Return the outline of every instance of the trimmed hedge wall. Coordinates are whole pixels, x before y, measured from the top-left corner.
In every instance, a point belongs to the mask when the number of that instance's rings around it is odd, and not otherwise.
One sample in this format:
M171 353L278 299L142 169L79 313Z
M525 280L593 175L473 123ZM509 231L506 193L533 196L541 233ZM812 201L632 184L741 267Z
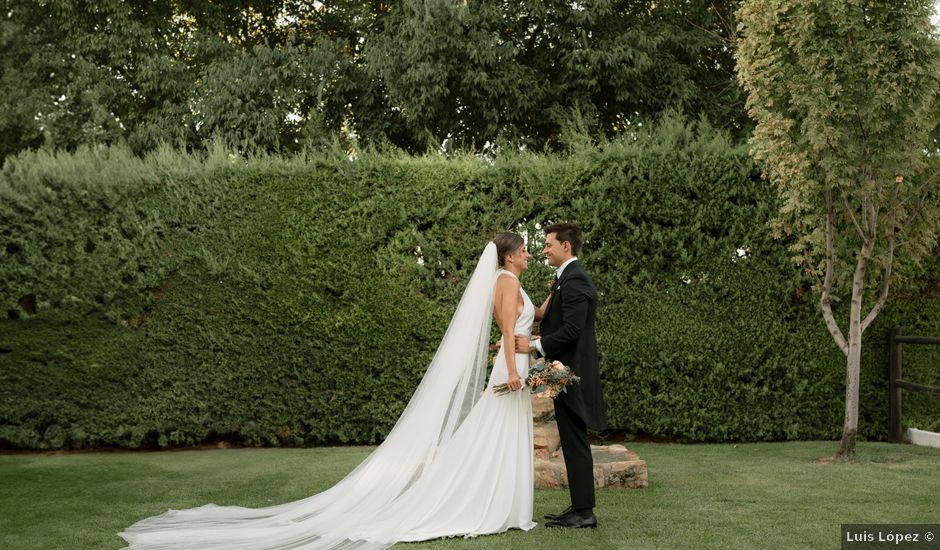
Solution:
M598 331L611 428L689 441L835 438L841 431L845 368L796 269L765 228L776 202L745 150L706 125L670 120L634 139L554 156L504 153L497 159L364 153L353 161L337 150L286 158L236 158L218 149L202 157L164 149L140 159L119 148L82 150L72 154L28 153L7 161L0 176L0 361L0 446L10 448L144 447L190 445L222 439L250 445L305 445L378 442L391 428L428 364L484 243L506 227L527 232L538 247L537 223L570 219L582 224L588 238L582 258L601 292ZM885 435L886 403L882 328L872 327L864 361L861 434L876 438ZM907 301L884 314L893 321L919 318L940 303L935 289L930 300ZM543 300L550 269L536 262L522 280L535 301Z
M901 290L879 320L881 327L899 327L902 334L918 336L940 336L940 248L936 254L925 262L922 277L907 288ZM903 344L902 349L902 376L904 380L940 388L940 346L916 345ZM940 432L940 395L904 390L902 394L902 422L904 426L936 432ZM882 340L876 360L881 365L888 365L888 352L886 340ZM887 333L881 332L885 339Z

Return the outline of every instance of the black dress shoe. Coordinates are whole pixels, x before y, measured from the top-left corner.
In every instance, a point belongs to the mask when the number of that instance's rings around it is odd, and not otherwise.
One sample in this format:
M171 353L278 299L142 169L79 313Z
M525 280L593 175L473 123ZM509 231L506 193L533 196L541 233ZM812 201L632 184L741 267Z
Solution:
M583 516L577 513L571 513L553 521L546 522L546 527L579 528L597 528L597 523L596 516L592 513Z
M569 506L562 512L558 514L546 514L543 518L550 520L559 520L565 516L570 514L573 510L571 506Z

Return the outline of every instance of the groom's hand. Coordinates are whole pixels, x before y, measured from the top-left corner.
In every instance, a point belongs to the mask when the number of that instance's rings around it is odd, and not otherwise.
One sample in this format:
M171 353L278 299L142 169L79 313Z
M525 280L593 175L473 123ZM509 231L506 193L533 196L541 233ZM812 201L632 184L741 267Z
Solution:
M529 340L527 336L521 335L515 335L515 347L517 353L529 353L531 349L529 345Z

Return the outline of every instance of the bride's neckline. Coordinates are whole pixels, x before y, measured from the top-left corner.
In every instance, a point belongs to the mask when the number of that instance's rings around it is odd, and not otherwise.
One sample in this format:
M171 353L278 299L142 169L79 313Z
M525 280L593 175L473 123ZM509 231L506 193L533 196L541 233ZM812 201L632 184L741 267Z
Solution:
M517 279L519 278L513 273L513 272L503 268L501 268L498 270L500 273L504 273L509 275Z

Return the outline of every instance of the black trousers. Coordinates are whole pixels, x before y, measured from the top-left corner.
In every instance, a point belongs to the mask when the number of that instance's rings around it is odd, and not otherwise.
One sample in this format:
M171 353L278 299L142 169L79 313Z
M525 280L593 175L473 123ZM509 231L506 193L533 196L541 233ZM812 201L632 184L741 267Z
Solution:
M595 498L593 467L593 460L585 422L560 399L554 399L555 416L567 472L571 505L574 510L595 507Z

